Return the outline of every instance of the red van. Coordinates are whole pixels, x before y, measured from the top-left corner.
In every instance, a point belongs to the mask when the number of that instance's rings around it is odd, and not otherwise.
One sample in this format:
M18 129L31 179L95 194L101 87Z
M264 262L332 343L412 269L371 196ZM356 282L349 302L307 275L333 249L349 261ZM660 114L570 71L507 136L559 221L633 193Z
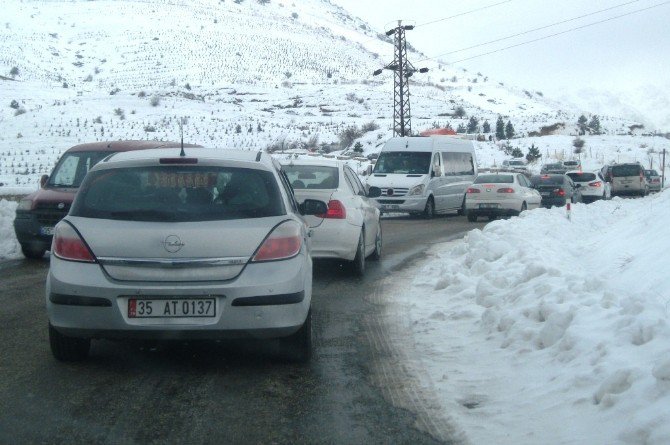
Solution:
M158 148L169 148L180 147L180 142L146 141L114 141L81 144L68 149L61 157L54 168L50 176L44 174L40 180L40 189L22 199L17 207L14 223L15 232L23 253L28 258L41 258L51 247L54 226L67 214L77 191L88 170L101 160L113 153L125 151ZM200 146L186 143L184 147L198 147Z

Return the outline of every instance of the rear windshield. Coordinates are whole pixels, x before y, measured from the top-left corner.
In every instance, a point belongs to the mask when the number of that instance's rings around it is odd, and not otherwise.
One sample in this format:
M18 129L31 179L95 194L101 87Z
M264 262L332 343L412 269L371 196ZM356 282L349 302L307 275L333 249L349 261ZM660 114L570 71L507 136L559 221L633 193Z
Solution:
M645 170L645 174L648 176L658 176L658 174L656 170Z
M337 167L302 165L287 165L283 167L293 188L297 190L302 189L336 189L339 185L339 176Z
M593 173L585 172L581 172L583 173L568 173L567 176L568 176L575 182L583 182L592 181L596 179L596 175Z
M489 174L485 175L480 175L475 179L474 183L478 184L485 183L513 183L514 179L513 175L506 175Z
M539 175L541 176L536 175L531 177L531 183L534 185L554 185L563 184L564 180L564 175Z
M561 164L547 164L542 168L547 169L563 169L563 165Z
M77 152L65 153L58 162L51 175L47 185L54 188L78 188L81 184L88 171L96 164L114 152L108 151L99 151L83 152Z
M373 173L400 174L427 174L429 170L432 152L384 152L380 154L375 166Z
M641 166L632 164L634 165L617 165L612 167L612 176L616 177L639 176L641 171Z
M120 168L93 172L84 181L71 210L72 216L129 221L161 221L176 222L226 220L277 216L285 214L281 196L274 177L270 172L252 169L220 167L161 166L150 167Z

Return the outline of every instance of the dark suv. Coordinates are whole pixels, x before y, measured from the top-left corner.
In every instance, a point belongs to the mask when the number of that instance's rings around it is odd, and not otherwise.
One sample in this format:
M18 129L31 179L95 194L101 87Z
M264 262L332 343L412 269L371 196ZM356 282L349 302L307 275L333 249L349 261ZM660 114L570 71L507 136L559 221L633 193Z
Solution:
M22 199L17 207L14 223L15 232L23 253L28 258L41 258L51 246L54 226L67 214L76 193L88 170L100 161L111 154L118 152L155 148L180 147L180 142L144 141L117 141L113 142L101 142L82 144L70 148L60 158L50 176L44 175L40 180L40 189ZM199 147L196 145L186 144L187 147Z
M578 187L568 176L560 174L547 174L545 175L536 175L531 177L530 181L534 188L539 191L542 198L541 203L542 207L563 206L569 202L575 203L582 202L582 197Z

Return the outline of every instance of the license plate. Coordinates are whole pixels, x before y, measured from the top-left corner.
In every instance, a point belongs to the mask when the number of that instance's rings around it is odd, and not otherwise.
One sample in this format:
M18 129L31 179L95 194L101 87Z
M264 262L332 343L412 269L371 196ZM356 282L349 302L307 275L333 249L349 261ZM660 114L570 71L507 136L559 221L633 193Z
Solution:
M215 317L216 313L216 298L210 298L144 299L132 298L128 300L128 318L188 318Z
M490 209L491 208L498 208L499 206L499 204L487 203L483 203L485 204L479 204L479 208L486 208Z
M391 205L392 204L386 204L382 206L383 211L384 210L399 210L400 206L395 204Z
M541 196L547 197L550 196L551 193L549 192L541 192L541 194L540 192Z
M43 235L48 235L52 236L54 232L54 227L46 226L40 228L40 234Z

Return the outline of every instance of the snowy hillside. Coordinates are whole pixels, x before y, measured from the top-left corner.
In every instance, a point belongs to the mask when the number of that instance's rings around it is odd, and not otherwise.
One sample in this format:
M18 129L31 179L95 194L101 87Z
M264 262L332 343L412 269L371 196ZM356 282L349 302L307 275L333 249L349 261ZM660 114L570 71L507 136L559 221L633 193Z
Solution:
M62 151L78 143L103 140L136 139L177 140L179 119L187 118L186 141L214 147L252 149L278 148L345 149L338 136L351 125L363 130L353 140L361 142L364 154L376 152L392 134L392 73L374 77L370 73L392 60L393 46L360 20L326 0L305 0L294 3L216 0L131 0L69 1L10 0L3 3L4 20L0 32L0 184L33 189L39 176L49 172ZM412 77L412 129L415 133L433 126L466 126L471 116L494 127L498 114L514 124L517 135L522 136L553 124L567 123L560 135L574 134L574 123L584 110L548 99L542 93L506 86L480 74L426 61L429 73ZM624 135L635 122L604 114L600 116L604 132ZM501 147L483 143L482 159L495 159ZM522 139L512 139L511 144L525 145ZM636 141L633 146L650 145L648 141ZM413 61L424 57L411 52ZM459 106L466 114L456 117Z

